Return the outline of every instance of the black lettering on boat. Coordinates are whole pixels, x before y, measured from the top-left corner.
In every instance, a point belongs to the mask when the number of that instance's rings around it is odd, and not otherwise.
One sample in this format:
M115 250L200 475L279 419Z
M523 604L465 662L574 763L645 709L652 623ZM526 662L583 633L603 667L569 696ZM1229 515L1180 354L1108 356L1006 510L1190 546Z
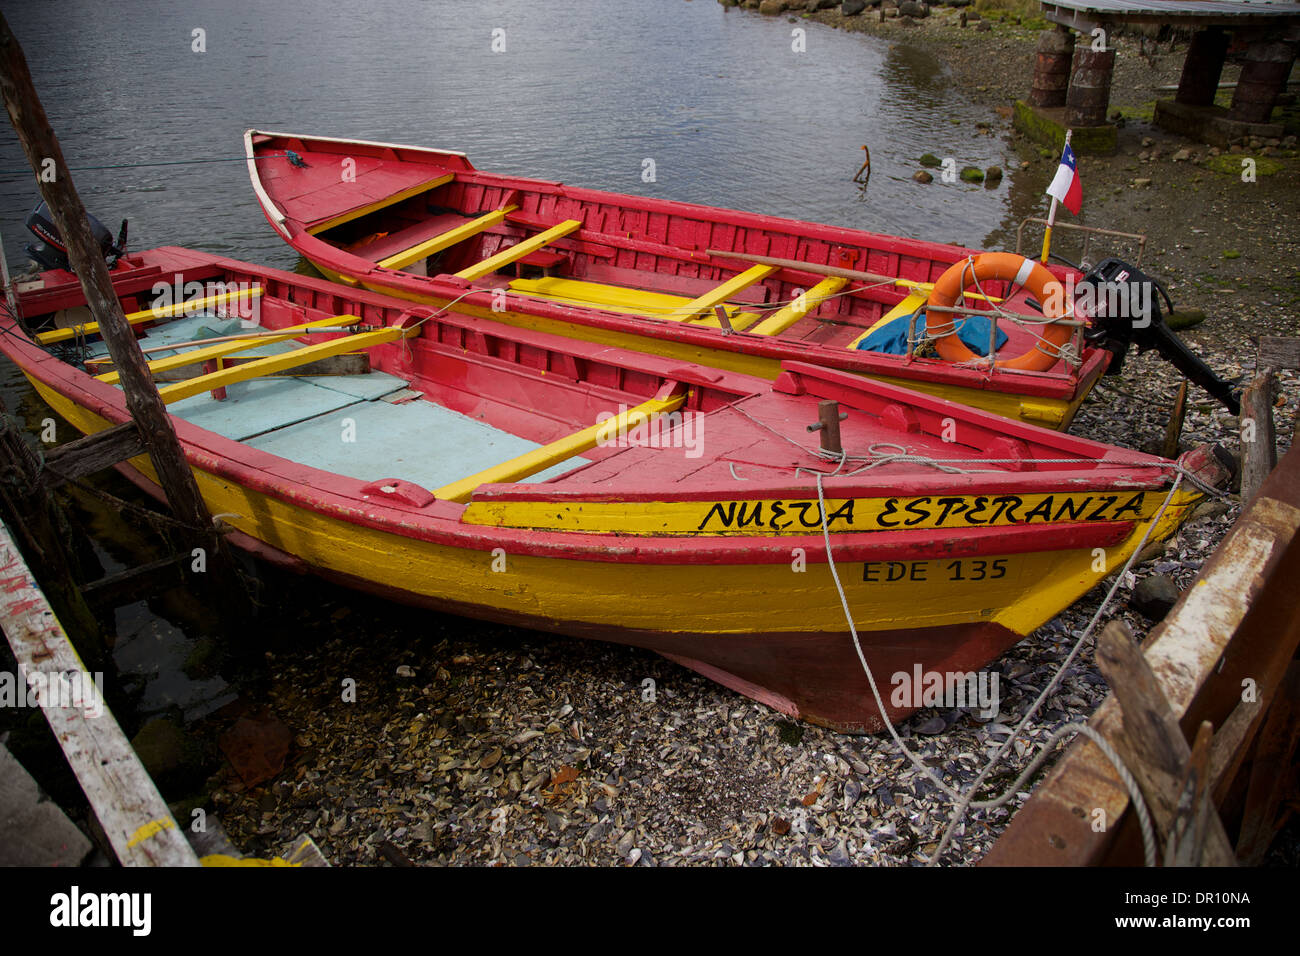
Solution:
M930 510L926 507L932 499L928 496L915 499L905 507L905 511L915 516L904 521L904 525L909 526L913 526L921 522L930 517Z
M878 524L884 527L897 527L898 520L887 521L886 518L896 513L898 509L898 498L891 498L886 501L884 509L877 519Z
M1088 496L1078 501L1068 496L1062 499L1061 506L1057 511L1053 520L1060 521L1063 515L1069 508L1069 520L1079 520L1088 506L1093 501L1092 496Z
M813 507L813 502L807 501L799 501L797 502L792 502L791 506L798 509L799 513L798 519L801 525L806 528L820 527L820 506L818 509L816 520L810 522L807 518L808 510Z
M737 506L736 502L723 503L719 502L711 506L705 517L700 523L697 530L704 530L711 518L716 515L724 528L730 528L734 522Z
M745 502L740 503L736 526L741 529L751 525L761 525L763 521L763 501Z
M1103 520L1103 514L1108 507L1118 500L1118 495L1109 495L1107 496L1101 496L1102 502L1093 512L1089 514L1087 520Z
M1054 495L1049 495L1041 502L1028 511L1024 517L1025 523L1032 523L1035 518L1039 519L1046 522L1052 520L1052 507L1054 503Z
M986 510L988 499L986 496L977 496L973 506L965 516L965 520L970 524L974 524L978 525L987 523L985 519L981 519L976 517L982 512Z
M999 506L996 512L989 521L989 524L996 524L1005 514L1007 522L1015 522L1015 513L1023 503L1023 499L1015 495L1005 495L993 499L993 504Z
M1131 511L1134 518L1141 517L1143 502L1144 504L1144 493L1140 492L1134 495L1114 512L1112 519L1117 520Z
M944 497L936 499L936 504L943 506L943 510L940 514L936 522L937 526L943 526L951 512L955 516L959 516L969 508L961 497Z
M780 520L786 513L785 505L780 501L776 501L771 503L769 526L775 530L782 530L790 526L793 522L788 520L781 524Z
M828 526L838 520L843 520L847 525L852 525L854 521L854 510L855 500L851 499L841 504L836 510L829 515L827 522Z

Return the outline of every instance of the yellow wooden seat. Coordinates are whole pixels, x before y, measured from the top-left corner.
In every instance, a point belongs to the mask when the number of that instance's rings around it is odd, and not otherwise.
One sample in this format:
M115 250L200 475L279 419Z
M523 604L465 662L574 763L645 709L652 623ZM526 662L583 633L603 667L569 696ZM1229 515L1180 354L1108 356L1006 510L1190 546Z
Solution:
M874 332L900 317L909 315L923 307L928 298L928 291L923 290L912 293L865 331L846 346L850 350L856 350L858 345Z
M404 250L379 260L377 266L400 271L412 263L428 257L479 234L503 221L509 213L517 209L517 206L511 205L485 214Z
M689 321L702 319L699 324L716 326L719 322L713 312L714 307L721 304L745 289L759 282L778 271L778 267L769 265L756 265L723 283L706 293L688 302L683 308L684 314L679 317Z
M488 275L581 228L582 223L578 220L567 220L538 234L523 240L513 246L455 273L457 277L472 281Z
M262 287L254 287L176 303L126 314L127 324L134 325L174 316L180 313L205 308L212 305L228 303L233 300L248 297L260 296L263 292ZM68 340L78 335L89 335L98 333L100 327L96 321L36 334L36 340L41 344L50 344Z
M475 489L484 484L518 482L596 446L602 435L623 434L627 428L680 408L687 398L686 389L678 387L667 395L661 390L660 395L623 412L613 418L596 424L498 465L442 487L433 492L436 498L458 502L468 502Z
M789 305L767 318L750 330L753 334L764 335L777 335L787 330L823 302L839 291L850 280L840 277L828 277L820 282Z

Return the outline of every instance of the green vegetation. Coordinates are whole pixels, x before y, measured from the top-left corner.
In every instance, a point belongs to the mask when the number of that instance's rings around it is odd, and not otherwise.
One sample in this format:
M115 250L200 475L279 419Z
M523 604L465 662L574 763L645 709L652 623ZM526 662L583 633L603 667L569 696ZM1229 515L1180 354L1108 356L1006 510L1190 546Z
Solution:
M1253 159L1255 163L1255 176L1269 176L1274 175L1283 169L1283 164L1279 161L1268 157L1252 156L1242 153L1223 153L1217 156L1208 157L1204 164L1208 169L1225 175L1240 176L1243 171L1243 159Z
M1237 250L1225 250L1222 254L1223 258L1231 260L1241 258L1241 253Z
M977 167L968 166L961 169L960 173L960 177L964 182L979 183L983 182L985 177L983 171Z

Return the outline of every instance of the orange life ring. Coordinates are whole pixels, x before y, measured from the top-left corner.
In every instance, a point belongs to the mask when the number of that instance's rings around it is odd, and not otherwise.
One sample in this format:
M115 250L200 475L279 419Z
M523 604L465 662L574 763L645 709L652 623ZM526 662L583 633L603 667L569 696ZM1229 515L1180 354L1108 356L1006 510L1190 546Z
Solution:
M1069 309L1061 283L1041 264L1012 253L984 253L956 262L935 282L926 306L953 307L968 287L978 281L1004 280L1025 288L1043 305L1045 317L1049 319L1065 318ZM1013 357L997 359L994 364L1000 368L1039 371L1048 370L1060 360L1062 348L1068 343L1073 332L1072 326L1045 322L1038 334L1041 338L1028 351ZM935 346L941 358L954 363L980 359L958 338L955 313L937 313L941 320L935 320L935 313L927 313L927 333L935 337Z

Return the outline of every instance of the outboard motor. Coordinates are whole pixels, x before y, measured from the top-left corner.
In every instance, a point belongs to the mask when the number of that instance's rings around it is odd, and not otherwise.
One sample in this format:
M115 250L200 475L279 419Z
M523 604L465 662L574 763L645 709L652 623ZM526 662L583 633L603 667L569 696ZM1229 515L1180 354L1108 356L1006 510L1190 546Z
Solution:
M25 250L32 259L45 269L55 269L70 270L66 244L54 223L46 203L42 201L27 217L26 226L41 242L25 246ZM92 233L110 269L121 256L125 255L128 223L123 220L116 242L107 228L92 215L87 214Z
M1075 290L1077 314L1090 320L1084 338L1091 344L1112 352L1106 375L1120 374L1129 346L1136 346L1139 354L1154 348L1188 379L1203 388L1234 414L1239 414L1240 389L1216 375L1165 323L1160 300L1173 313L1172 301L1162 284L1121 259L1109 258L1102 261L1080 281Z

